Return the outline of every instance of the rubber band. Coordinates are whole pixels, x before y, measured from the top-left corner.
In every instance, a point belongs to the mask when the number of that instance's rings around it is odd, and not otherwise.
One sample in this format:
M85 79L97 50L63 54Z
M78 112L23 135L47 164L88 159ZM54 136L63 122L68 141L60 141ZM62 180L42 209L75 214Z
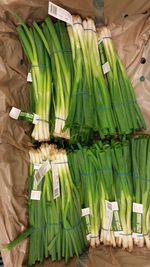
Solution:
M67 120L59 117L55 117L55 119L59 119L60 120L65 121Z
M64 162L66 161L62 162L58 162L52 163L56 165L59 164L68 164L68 161Z
M137 102L133 100L134 101L130 100L132 101L120 101L122 102L116 101L112 101L112 105L97 107L93 109L95 110L100 110L109 109L115 107L129 106L135 104L137 104Z
M133 178L136 179L142 180L144 182L150 182L150 179L147 179L143 177L139 177L138 175L133 174Z
M91 31L95 33L96 33L96 30L94 30L90 28L84 28L84 31Z
M98 238L99 238L99 235L95 236L90 236L91 239Z
M85 94L90 95L92 94L89 94L89 93L86 89L86 91L79 91L76 93L72 93L72 95L87 95Z
M63 50L64 49L60 50L57 50L53 51L50 53L48 54L51 56L58 53L71 53L73 51L69 50L66 49L65 51L65 49Z
M91 176L96 175L96 172L92 172L94 173L81 173L81 176Z
M83 26L84 25L80 22L76 22L72 24L75 25L79 25Z
M49 121L39 118L38 120L37 118L37 121L41 121L44 122L49 123Z
M132 233L128 234L122 233L119 234L122 236L132 236Z
M73 226L69 228L65 228L63 224L63 229L66 231L70 231L80 226L82 222L82 218L77 225L76 223L74 226Z
M113 232L115 230L109 229L108 229L101 227L102 230L109 232Z

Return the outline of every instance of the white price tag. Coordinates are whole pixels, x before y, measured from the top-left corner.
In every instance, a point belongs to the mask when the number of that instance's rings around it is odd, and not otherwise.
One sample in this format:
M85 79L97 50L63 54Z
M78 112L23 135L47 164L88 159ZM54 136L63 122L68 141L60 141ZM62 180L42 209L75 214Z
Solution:
M35 114L34 115L32 123L35 124L37 124L38 123L40 118L39 115Z
M10 117L17 120L21 112L21 110L17 108L13 107L12 108L9 114Z
M73 24L72 17L71 13L60 7L56 5L49 1L48 12L48 14L65 22L67 22L67 23L72 25Z
M32 76L30 71L27 76L27 80L28 82L32 82Z
M113 211L118 211L119 209L118 204L115 200L114 202L110 202L112 203L112 207Z
M113 210L112 203L106 200L105 199L106 205L106 218L107 224L106 228L109 232L110 231L112 223L113 217Z
M90 208L89 207L87 208L83 208L82 211L82 217L85 216L90 215Z
M133 203L133 212L137 213L141 213L142 215L143 211L143 204L135 203Z
M40 170L39 169L42 165L43 164L35 163L34 164L34 170L36 171Z
M41 191L32 190L31 193L31 199L34 200L40 200L41 196Z
M91 234L88 234L86 237L88 242L89 241L91 240Z
M34 177L36 180L37 184L39 184L40 183L42 179L45 175L50 169L51 167L49 161L48 160L44 162L35 174Z
M110 68L109 62L106 62L106 63L102 65L103 72L104 74L108 73L111 69Z
M60 196L60 191L59 176L59 170L57 161L56 160L51 162L52 170L53 186L53 198L55 199Z

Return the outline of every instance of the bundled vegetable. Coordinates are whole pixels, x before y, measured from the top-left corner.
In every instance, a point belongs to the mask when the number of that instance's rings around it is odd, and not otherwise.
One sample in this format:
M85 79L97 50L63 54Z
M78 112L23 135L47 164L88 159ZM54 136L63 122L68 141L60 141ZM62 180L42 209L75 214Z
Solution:
M84 252L87 246L86 231L85 223L82 217L82 211L80 197L72 179L68 165L68 161L66 153L64 150L57 150L55 146L43 144L38 150L32 149L31 148L30 153L31 166L30 164L29 190L29 225L31 226L14 241L6 246L7 248L11 249L22 240L28 236L30 236L29 251L29 266L32 266L37 261L43 262L44 258L51 257L52 261L59 260L63 258L67 264L70 257L76 255L78 256Z
M133 181L131 173L131 162L130 149L129 142L125 140L123 143L114 143L112 151L114 174L115 195L118 203L120 220L121 224L122 231L119 235L119 239L118 241L120 247L121 245L125 249L132 251L133 247L132 230L132 212L133 190Z
M101 63L105 74L106 82L109 91L110 97L111 102L109 106L113 109L113 113L117 124L117 131L121 134L128 134L136 131L134 130L145 128L145 123L142 114L138 105L136 99L132 85L127 75L125 68L121 62L119 57L116 52L113 44L110 31L107 27L102 27L97 29L97 33L99 48Z
M51 61L53 80L53 90L54 112L54 123L53 132L54 136L58 137L70 138L70 134L69 130L64 131L65 123L66 125L66 120L69 114L70 98L72 84L73 72L73 67L71 51L70 43L66 27L64 22L59 21L55 23L53 23L50 17L47 17L43 23L41 29L35 21L33 24L45 46L45 47L49 54Z
M21 22L21 25L17 27L17 31L23 47L25 53L31 65L31 69L33 85L33 89L34 101L34 112L39 116L38 123L34 127L32 134L32 136L35 140L42 141L46 141L50 139L49 128L49 116L51 104L52 77L49 57L47 52L44 48L43 43L37 32L33 27L29 29L25 24L26 23Z
M95 158L91 150L84 148L79 149L74 155L68 156L70 159L70 168L74 170L73 171L76 176L77 181L76 183L80 191L82 187L82 191L80 195L82 200L82 208L89 208L90 213L86 215L88 215L85 219L87 223L87 234L89 238L90 244L93 248L94 247L100 244L99 240L100 218L100 210L99 205L100 207L99 201L100 203L99 195L98 180L96 174L96 167Z
M29 227L15 240L6 246L9 250L29 235L30 237L29 266L31 266L37 261L43 262L44 258L50 256L53 261L64 258L66 263L74 255L78 256L83 253L87 246L87 238L92 247L98 246L101 243L115 247L118 246L129 251L133 251L133 244L143 248L144 244L150 250L149 220L150 214L150 186L149 181L150 137L141 137L134 139L122 139L121 141L99 142L91 147L83 147L78 144L78 149L69 150L68 153L63 149L58 150L56 146L52 145L44 144L37 149L31 149L30 156L29 197Z
M132 144L132 171L133 179L134 191L133 216L132 222L133 226L133 232L134 244L140 247L143 247L145 242L147 248L150 248L149 227L150 211L150 182L149 178L150 172L149 164L150 156L150 138L144 137L143 137L136 139L132 139L131 146Z

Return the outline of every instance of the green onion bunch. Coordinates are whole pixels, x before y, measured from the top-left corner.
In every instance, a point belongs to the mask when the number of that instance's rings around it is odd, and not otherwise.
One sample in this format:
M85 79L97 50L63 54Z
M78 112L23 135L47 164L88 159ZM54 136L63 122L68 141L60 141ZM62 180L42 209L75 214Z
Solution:
M143 204L142 205L142 213L139 211L135 213L133 213L133 217L132 222L133 232L137 234L134 237L134 244L140 247L143 247L145 243L147 248L150 248L149 228L150 210L150 171L149 163L150 159L150 138L145 136L144 137L136 138L131 140L132 162L132 166L133 184L134 190L133 199L135 203Z
M123 134L128 134L135 131L139 129L145 128L145 123L141 112L137 102L131 82L128 77L126 70L121 61L114 47L112 39L110 30L106 27L102 27L97 29L97 33L98 43L100 58L103 69L105 69L105 74L104 74L106 82L110 97L110 105L113 110L113 115L114 113L115 120L117 127L116 129L118 133Z
M28 266L33 266L38 261L42 263L46 257L51 257L52 261L64 259L66 263L75 255L78 256L82 254L86 249L87 245L85 221L82 218L82 213L80 197L72 178L70 172L68 165L67 153L63 149L58 150L54 145L43 144L37 149L30 149L30 164L29 187L29 226L16 240L5 246L9 249L11 249L29 235L29 253ZM44 177L37 182L35 178L42 164L50 160L50 168L44 175ZM59 187L54 189L54 180L56 177L53 178L53 167L54 163L56 168L55 174L59 179ZM40 199L31 199L32 191L37 192L41 192L41 196ZM60 194L55 195L57 190L60 190Z
M31 88L33 97L32 100L33 102L31 106L35 106L33 112L40 116L37 124L35 125L32 133L32 137L36 140L41 141L47 141L50 139L49 128L49 116L51 105L52 80L52 76L49 57L47 52L44 48L43 42L34 27L27 27L25 23L21 21L21 25L17 26L17 32L23 48L25 53L27 57L31 68L33 88Z

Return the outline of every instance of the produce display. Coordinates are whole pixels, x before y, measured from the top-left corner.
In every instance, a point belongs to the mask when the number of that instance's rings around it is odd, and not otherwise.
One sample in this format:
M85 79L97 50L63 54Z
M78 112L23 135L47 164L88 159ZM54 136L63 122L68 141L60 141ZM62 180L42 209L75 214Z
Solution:
M29 151L30 157L30 164L28 182L29 202L28 200L29 222L27 229L18 236L15 240L3 246L9 250L29 236L29 249L28 266L32 266L38 261L42 263L44 259L50 257L52 261L59 261L63 258L66 264L74 255L78 257L86 251L89 246L94 248L102 244L108 246L119 247L130 252L134 250L134 245L140 247L146 246L150 250L149 220L150 216L150 185L149 181L150 169L150 138L146 136L135 136L136 131L146 128L144 120L136 99L133 88L126 71L115 49L109 29L105 27L96 28L95 22L90 18L81 19L80 15L72 15L72 23L68 23L58 20L54 20L49 16L42 22L35 22L29 27L19 18L20 24L17 28L17 32L28 61L31 72L31 84L30 88L31 104L31 111L22 111L13 107L10 113L10 117L34 123L32 134L33 146Z
M110 32L106 27L96 28L94 21L89 18L82 20L80 16L72 16L73 25L67 24L59 20L55 22L48 16L43 23L34 22L30 29L20 18L20 25L16 28L22 44L23 49L28 59L30 65L32 80L32 86L31 91L33 112L39 116L33 130L32 135L33 139L40 141L49 141L53 136L83 142L91 137L96 132L102 138L119 134L129 134L145 127L145 123L139 107L136 101L134 91L125 69L118 56L113 45Z
M37 149L30 149L30 156L29 195L29 227L15 240L6 246L9 250L26 237L30 235L29 250L29 266L31 266L37 261L43 262L44 258L51 256L52 261L64 258L66 263L69 259L75 255L79 256L85 251L88 245L95 247L101 244L121 247L131 252L135 246L142 247L145 245L150 250L149 220L150 210L150 197L149 193L150 189L149 177L150 167L148 163L150 155L150 138L146 137L140 137L138 138L124 139L121 141L99 142L90 147L80 146L77 148L69 150L59 149L54 145L43 144Z

